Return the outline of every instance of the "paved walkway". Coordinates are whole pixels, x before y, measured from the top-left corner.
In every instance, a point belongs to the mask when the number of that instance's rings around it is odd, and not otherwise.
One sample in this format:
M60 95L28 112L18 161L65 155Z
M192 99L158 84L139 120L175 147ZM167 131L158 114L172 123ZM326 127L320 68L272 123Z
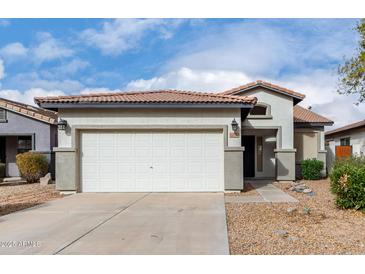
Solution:
M234 203L263 203L267 202L274 203L289 203L298 202L298 200L294 198L280 189L274 186L271 181L267 180L258 180L256 181L246 181L246 183L250 183L255 189L259 195L255 196L225 196L225 202Z

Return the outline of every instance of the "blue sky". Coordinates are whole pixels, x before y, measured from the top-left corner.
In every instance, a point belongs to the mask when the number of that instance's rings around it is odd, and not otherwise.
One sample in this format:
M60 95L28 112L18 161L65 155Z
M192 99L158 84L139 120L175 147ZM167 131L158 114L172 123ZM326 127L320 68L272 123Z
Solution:
M0 96L33 104L33 96L112 91L157 89L168 88L218 92L259 79L267 80L308 95L301 105L311 105L314 110L335 120L337 126L364 118L365 106L355 107L356 97L339 96L336 92L337 78L336 71L345 56L350 57L356 49L358 36L353 29L358 20L352 19L194 19L188 20L174 19L0 19Z

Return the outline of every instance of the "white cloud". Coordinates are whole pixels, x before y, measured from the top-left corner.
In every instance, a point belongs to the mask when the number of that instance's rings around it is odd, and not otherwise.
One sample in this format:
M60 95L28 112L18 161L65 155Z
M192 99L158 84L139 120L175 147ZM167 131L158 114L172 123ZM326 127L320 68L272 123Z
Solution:
M24 103L31 105L35 105L34 101L34 97L43 96L48 96L65 95L65 93L59 90L55 90L49 91L43 89L37 88L34 88L23 91L7 89L1 90L0 88L0 97L15 101L21 102Z
M365 105L355 106L356 98L353 96L344 96L337 93L336 90L337 76L330 70L316 70L303 75L293 75L284 77L279 80L271 78L263 78L265 80L307 95L301 104L303 107L312 106L314 111L331 119L335 122L334 128L352 122L364 119L365 113ZM127 90L147 90L170 89L177 89L199 91L204 91L219 92L242 85L257 79L238 71L210 70L196 70L188 68L181 68L181 69L148 79L139 79L128 83L125 88Z
M56 69L57 72L64 74L73 74L79 71L84 69L90 65L90 63L86 61L84 61L80 59L74 59L66 64L62 65L57 68Z
M31 72L29 73L20 73L12 77L7 80L7 86L16 87L16 89L25 90L36 88L40 88L46 90L61 90L67 93L73 92L77 92L85 87L84 85L78 81L74 80L66 79L61 80L57 79L45 79L39 76L38 72Z
M364 119L365 115L365 105L355 106L356 96L345 96L337 93L337 76L332 70L316 70L305 75L300 75L285 77L279 81L271 80L275 83L302 93L306 95L306 97L300 104L305 107L312 106L312 110L331 119L335 122L333 129L349 123Z
M47 61L69 57L73 55L74 51L66 46L63 42L54 38L50 33L43 32L38 34L38 44L31 48L31 56L37 63L41 63Z
M80 34L80 38L89 45L100 49L103 54L108 55L118 55L137 46L140 41L148 31L155 31L160 39L167 39L171 38L173 34L172 31L182 20L160 19L114 19L116 20L104 22L100 30L90 28L85 30Z
M130 82L126 87L127 90L144 90L167 89L172 89L189 90L219 92L251 81L250 77L243 73L238 71L208 70L193 70L189 68L181 68L181 69L168 73L158 77L154 77L150 79L140 79Z
M41 75L47 78L58 79L65 76L72 76L76 73L81 71L90 66L90 63L86 61L77 58L67 62L55 67L49 68L46 70L39 71Z
M11 43L1 48L0 49L0 56L4 57L2 58L11 59L9 60L16 58L24 57L27 55L28 51L28 49L18 42L14 42L16 43Z
M255 76L255 78L262 77L278 78L285 73L303 73L313 69L341 62L344 55L350 54L355 47L356 34L351 30L354 22L341 20L340 24L334 20L320 20L308 25L305 20L298 21L276 20L254 21L230 24L217 28L207 29L204 35L191 40L180 46L176 56L172 58L162 67L161 72L164 73L176 70L182 67L188 67L192 69L209 70L235 70L242 71L246 74Z
M5 74L5 70L4 66L3 61L4 60L0 59L0 80L4 78Z

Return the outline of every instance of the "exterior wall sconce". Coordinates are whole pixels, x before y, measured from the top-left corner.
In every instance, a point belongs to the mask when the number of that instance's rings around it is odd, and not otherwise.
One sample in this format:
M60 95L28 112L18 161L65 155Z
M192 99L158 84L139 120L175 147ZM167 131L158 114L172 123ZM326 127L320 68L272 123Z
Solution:
M62 119L59 119L58 124L58 129L61 130L66 130L67 125L67 121Z
M236 120L235 121L235 117L231 124L233 132L237 132L239 127L239 126Z

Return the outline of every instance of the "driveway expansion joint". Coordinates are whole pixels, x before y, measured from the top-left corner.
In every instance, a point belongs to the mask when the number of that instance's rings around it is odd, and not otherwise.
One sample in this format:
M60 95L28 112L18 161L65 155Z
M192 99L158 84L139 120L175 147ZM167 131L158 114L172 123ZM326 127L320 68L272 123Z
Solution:
M90 229L86 232L69 243L60 248L56 251L52 253L52 255L56 255L58 254L72 245L87 235L94 231L98 228L112 219L132 206L145 198L152 193L147 193L141 197L130 203L124 207L123 207L111 216L102 221Z

